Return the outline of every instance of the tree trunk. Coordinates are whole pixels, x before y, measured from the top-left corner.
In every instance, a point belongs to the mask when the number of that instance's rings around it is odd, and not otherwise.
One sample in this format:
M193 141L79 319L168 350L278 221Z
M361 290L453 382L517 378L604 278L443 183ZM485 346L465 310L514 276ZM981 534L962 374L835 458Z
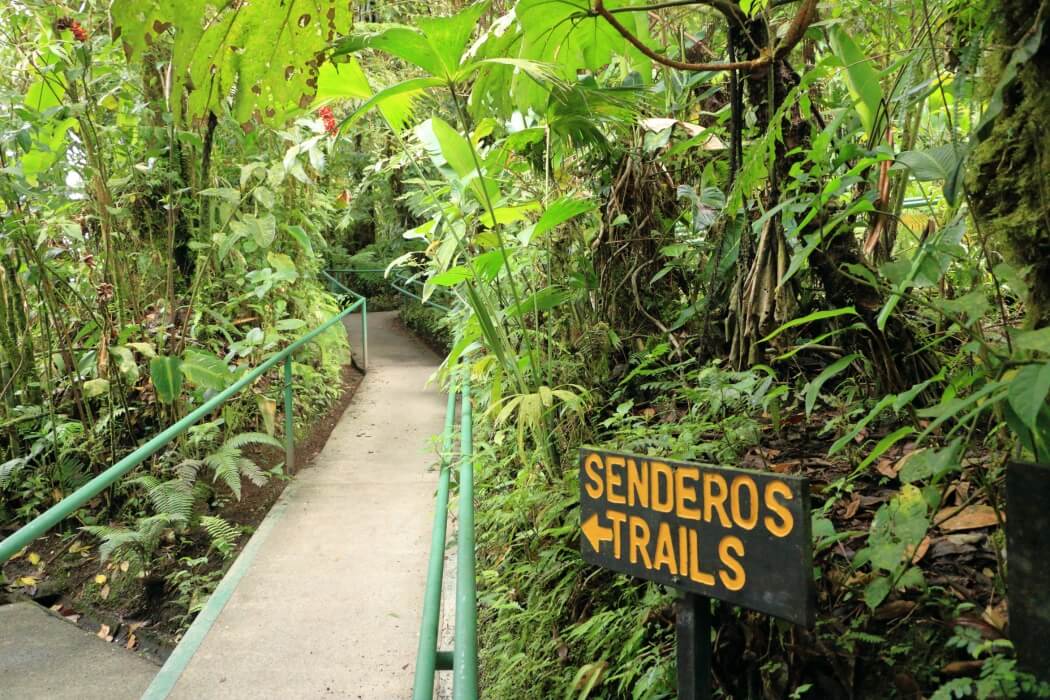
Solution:
M973 214L983 234L1003 248L1017 266L1030 266L1027 322L1030 327L1050 326L1050 130L1045 124L1050 105L1050 0L1000 0L990 16L999 19L992 40L993 45L1002 47L999 63L1001 72L1016 49L1034 38L1036 32L1042 29L1042 38L1034 55L1020 67L1013 82L1002 90L1002 110L987 129L978 136L982 139L970 156L966 184ZM994 76L988 83L994 85L1000 80Z

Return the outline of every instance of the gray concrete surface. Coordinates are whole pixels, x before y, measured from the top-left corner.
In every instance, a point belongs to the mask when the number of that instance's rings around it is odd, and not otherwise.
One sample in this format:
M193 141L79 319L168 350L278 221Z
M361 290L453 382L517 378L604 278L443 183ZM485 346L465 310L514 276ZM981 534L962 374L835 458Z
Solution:
M131 700L139 698L158 670L157 666L141 657L103 640L71 623L58 618L37 604L28 602L0 606L0 698L7 700Z
M445 400L438 390L424 387L440 359L399 325L395 313L369 313L369 371L352 403L313 466L298 476L286 510L170 696L177 699L243 698L341 698L389 700L410 698L434 505L436 438L442 429ZM360 321L355 315L347 323L356 350Z

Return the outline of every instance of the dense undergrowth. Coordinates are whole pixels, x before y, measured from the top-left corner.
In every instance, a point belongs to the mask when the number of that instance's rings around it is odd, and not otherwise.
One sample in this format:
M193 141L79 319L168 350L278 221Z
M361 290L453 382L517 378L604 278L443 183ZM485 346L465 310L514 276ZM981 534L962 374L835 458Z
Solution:
M351 18L343 1L296 0L298 23L269 16L254 2L181 14L175 0L77 14L46 3L21 4L1 52L19 70L5 77L0 364L5 460L0 469L0 523L19 523L338 306L317 275L326 266L377 309L400 307L403 321L448 354L438 379L451 386L466 371L476 388L477 513L482 685L489 698L673 698L673 592L581 563L576 448L584 444L808 477L812 492L817 624L809 630L715 602L715 680L721 696L738 698L1035 697L1049 694L1020 668L1010 638L1004 473L1011 458L1050 462L1047 169L1050 133L1034 117L1048 87L1048 3L1035 0L902 0L886 3L751 0L660 4L531 0L463 5L371 4ZM206 532L213 556L224 557L233 534L214 519L218 502L235 496L242 477L264 478L238 450L243 442L280 436L279 380L274 376L144 468L128 486L78 515L111 556L141 571L178 556L178 538ZM296 364L304 419L329 403L345 347L334 334ZM188 561L165 585L189 595L214 583ZM272 46L280 66L240 59ZM445 308L406 302L397 285Z
M7 12L0 58L10 69L0 81L3 161L0 296L0 529L5 535L53 505L282 347L340 310L317 277L327 248L326 233L341 225L338 203L322 186L332 137L314 116L245 133L229 114L212 115L203 126L174 114L150 57L125 51L106 31L110 18L102 6L78 15L57 5L30 3ZM77 513L58 540L49 539L21 553L8 567L10 587L26 594L61 593L128 615L150 615L151 623L175 632L190 622L248 529L241 489L264 501L267 480L284 478L280 375L275 371L241 393ZM298 436L338 399L349 354L345 335L336 330L323 335L294 358Z

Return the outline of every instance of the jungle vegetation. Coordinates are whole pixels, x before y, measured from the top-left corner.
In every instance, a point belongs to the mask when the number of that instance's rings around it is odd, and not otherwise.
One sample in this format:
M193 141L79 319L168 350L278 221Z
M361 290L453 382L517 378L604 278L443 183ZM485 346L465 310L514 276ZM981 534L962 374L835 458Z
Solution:
M447 353L437 382L468 372L474 382L482 686L490 698L666 698L674 696L673 591L584 565L579 554L577 448L584 444L809 477L818 619L811 631L717 603L714 676L721 695L736 698L1001 698L1050 696L1017 663L1009 632L1004 474L1011 458L1050 463L1050 4L1045 0L754 0L505 0L418 2L323 0L10 0L0 23L0 514L0 534L12 531L340 307L320 272L329 267L380 269L350 276L350 287L402 310L403 320ZM287 476L268 451L281 437L280 379L275 373L66 522L63 559L42 561L32 550L7 565L7 587L30 592L47 580L94 606L161 610L173 635L188 624L249 529L223 516L248 490ZM294 375L308 406L296 419L302 431L337 400L348 343L334 331L297 359ZM447 315L404 300L388 285L397 277L454 306Z

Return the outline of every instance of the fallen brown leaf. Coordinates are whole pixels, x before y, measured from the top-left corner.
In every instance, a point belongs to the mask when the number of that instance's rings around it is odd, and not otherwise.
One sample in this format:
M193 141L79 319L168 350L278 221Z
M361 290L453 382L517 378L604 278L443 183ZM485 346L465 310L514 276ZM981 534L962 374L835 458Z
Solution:
M891 620L905 617L915 609L917 603L907 600L895 600L879 606L873 614L874 618L880 620Z
M792 468L801 464L801 460L797 459L793 459L782 462L770 464L770 469L775 472L783 474L789 472Z
M1001 631L1005 630L1008 620L1008 606L1007 599L1003 598L996 606L987 606L981 617L984 621Z
M998 523L995 510L991 506L982 504L974 504L959 510L949 507L938 512L934 521L939 524L941 530L953 532L976 529L994 526Z
M930 547L931 539L929 536L925 536L912 553L912 564L917 564L926 554Z
M844 519L852 519L858 511L861 504L861 500L858 494L854 494L854 495L850 502L847 504L844 515Z
M100 638L107 641L112 641L112 637L110 634L110 627L105 624L101 624L97 636Z
M876 471L882 475L891 478L897 478L898 470L895 463L889 459L883 458L878 460L876 467Z
M959 661L954 661L947 664L941 669L941 674L948 677L976 676L980 671L983 665L983 660L963 660Z

